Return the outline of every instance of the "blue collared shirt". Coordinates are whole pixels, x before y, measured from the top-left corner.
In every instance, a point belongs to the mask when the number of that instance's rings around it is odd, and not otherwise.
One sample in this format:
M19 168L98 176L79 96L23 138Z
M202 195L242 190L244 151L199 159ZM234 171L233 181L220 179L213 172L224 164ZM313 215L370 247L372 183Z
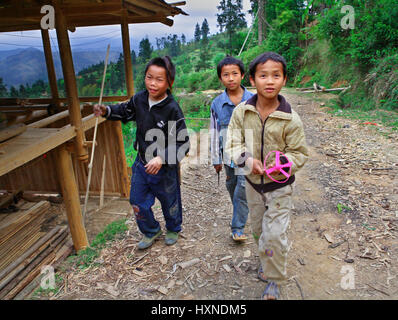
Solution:
M232 160L223 152L225 146L227 135L227 130L235 105L231 101L227 93L226 88L225 91L214 99L211 105L211 117L210 121L211 139L211 157L213 165L221 164L223 163L231 167L234 167ZM248 91L245 87L241 86L244 91L241 102L239 103L246 101L255 94Z

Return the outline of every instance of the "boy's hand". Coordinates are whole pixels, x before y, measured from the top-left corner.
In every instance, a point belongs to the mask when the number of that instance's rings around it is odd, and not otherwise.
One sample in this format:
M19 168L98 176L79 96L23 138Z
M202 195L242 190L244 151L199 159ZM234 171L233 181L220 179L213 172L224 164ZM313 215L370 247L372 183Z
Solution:
M262 164L260 160L249 157L246 161L246 165L248 166L251 171L252 174L263 175L264 173L263 165Z
M280 170L276 170L272 172L271 171L270 175L278 175L280 174ZM267 170L275 166L275 161L273 161L270 166L267 167Z
M97 117L101 116L105 116L107 112L107 107L104 105L95 104L93 108L94 115Z
M216 171L216 173L220 173L218 172L222 171L222 164L216 164L218 165L214 165L214 167Z
M145 165L146 171L146 173L153 175L156 175L161 168L162 166L162 159L159 155L151 160Z

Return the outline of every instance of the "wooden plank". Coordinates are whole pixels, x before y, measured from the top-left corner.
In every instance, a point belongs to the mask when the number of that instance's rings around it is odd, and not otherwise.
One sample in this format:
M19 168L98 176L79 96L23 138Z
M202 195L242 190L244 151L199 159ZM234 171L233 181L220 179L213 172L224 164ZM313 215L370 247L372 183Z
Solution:
M30 107L36 109L42 107L38 106L36 107L25 104L46 104L45 108L47 108L47 105L52 102L53 99L49 98L29 98L25 99L15 98L0 98L0 110L3 110L3 106L7 106L6 107L14 105L20 105L19 109L20 108L24 107L30 110ZM104 102L109 102L124 101L128 99L128 96L123 95L121 96L104 96L102 100ZM87 102L98 102L100 97L95 96L80 96L78 101ZM59 102L65 103L67 102L67 98L59 98Z
M20 134L26 131L26 126L23 124L17 124L0 130L0 142L2 142Z
M39 128L28 128L25 132L20 135L1 144L0 145L0 149L5 153L0 155L0 176L1 176L13 170L53 149L76 136L75 127L70 126L61 129Z

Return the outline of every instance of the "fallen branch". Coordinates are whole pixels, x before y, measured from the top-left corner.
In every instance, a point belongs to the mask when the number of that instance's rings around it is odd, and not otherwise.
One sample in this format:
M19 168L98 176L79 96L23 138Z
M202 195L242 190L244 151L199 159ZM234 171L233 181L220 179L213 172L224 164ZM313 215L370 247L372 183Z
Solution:
M303 291L297 279L295 277L293 278L300 292L302 299L303 300L305 300L304 296Z
M385 295L390 296L389 294L383 291L382 290L372 286L373 285L367 284L368 286L377 291Z

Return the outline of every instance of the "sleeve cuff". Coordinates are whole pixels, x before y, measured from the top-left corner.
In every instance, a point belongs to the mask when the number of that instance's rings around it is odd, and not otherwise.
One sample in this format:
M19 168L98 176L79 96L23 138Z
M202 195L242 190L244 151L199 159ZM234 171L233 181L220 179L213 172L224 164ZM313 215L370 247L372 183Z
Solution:
M243 152L239 158L238 158L236 162L237 166L241 168L245 167L245 163L248 158L253 156L252 155L250 152Z
M107 111L105 115L104 115L101 117L108 118L110 116L111 112L111 110L109 106L105 106L107 107Z

